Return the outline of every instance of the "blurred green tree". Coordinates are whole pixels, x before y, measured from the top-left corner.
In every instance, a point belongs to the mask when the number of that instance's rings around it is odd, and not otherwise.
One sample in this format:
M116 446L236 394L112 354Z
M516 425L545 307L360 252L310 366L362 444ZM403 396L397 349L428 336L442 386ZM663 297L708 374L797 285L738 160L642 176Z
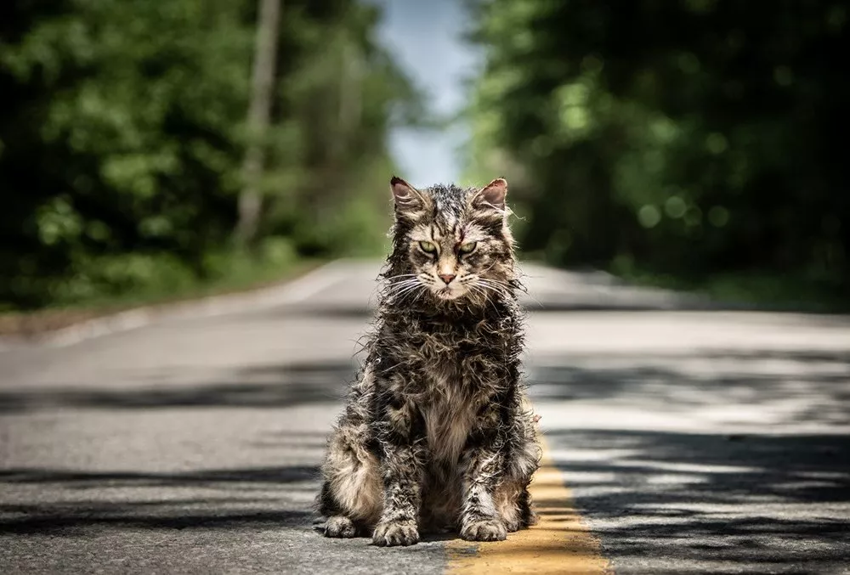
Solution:
M166 291L228 272L240 255L229 251L237 218L238 196L243 184L241 166L247 144L255 141L246 124L257 7L255 0L154 0L128 3L117 0L22 0L4 6L0 27L0 188L5 206L0 212L0 307L36 307L54 303L69 303L151 287ZM287 0L280 30L269 128L258 143L266 157L266 169L257 186L264 207L257 226L257 255L332 254L352 249L373 250L383 242L386 176L393 168L385 146L388 126L424 114L418 91L373 38L378 12L352 0Z
M615 2L478 0L469 3L476 24L470 38L485 48L486 66L475 88L469 114L474 128L470 156L470 174L501 172L509 175L517 208L522 215L520 239L525 249L559 265L593 265L628 274L640 270L697 278L719 273L759 271L821 284L839 294L850 288L850 203L844 170L844 134L850 85L842 56L850 46L845 3L826 0L785 0L766 5L728 0L619 1Z

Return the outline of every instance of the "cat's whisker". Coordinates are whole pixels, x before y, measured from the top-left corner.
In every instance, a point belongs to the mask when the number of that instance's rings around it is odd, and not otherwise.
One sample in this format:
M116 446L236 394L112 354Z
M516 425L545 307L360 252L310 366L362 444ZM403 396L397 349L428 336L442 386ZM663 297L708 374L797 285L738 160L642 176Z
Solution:
M392 289L412 281L416 281L415 275L410 277L398 277L390 279L384 280L381 285L382 289Z
M516 280L511 280L507 281L491 279L487 279L483 281L494 283L498 285L508 293L512 293L512 290L516 289L520 289L534 302L542 307L542 303L538 299L533 297L520 283L518 287Z
M510 295L510 291L506 286L502 285L494 280L479 278L477 284L487 289L495 292L506 297Z
M392 291L395 293L399 293L407 291L414 288L422 286L421 282L417 281L411 281L404 284L400 285Z
M407 285L392 294L400 301L406 294L414 291L418 288L423 288L424 290L425 286L418 282L411 285Z
M398 296L408 291L417 287L416 285L410 285L408 286L404 286L396 290L390 291L392 292L387 292L386 296L394 297Z
M510 292L512 287L506 282L499 280L487 279L482 280L488 284L503 290Z
M396 278L386 281L384 285L384 289L393 289L401 285L404 285L410 282L414 282L418 281L416 276L411 275L410 277Z
M426 290L425 286L419 285L407 290L398 296L396 303L398 303L412 296L416 300ZM416 289L420 287L422 289Z
M411 283L416 283L420 281L419 277L414 276L412 277L403 278L396 281L392 282L388 284L387 288L394 288L403 285Z
M395 290L411 285L416 285L421 282L417 279L408 279L395 283L386 287L390 291Z
M476 286L483 299L483 305L485 306L489 305L496 313L498 313L498 309L490 294L487 290L480 286Z
M493 284L502 286L506 287L510 287L510 283L507 281L494 278L487 278L479 276L479 280Z
M485 284L479 284L479 288L487 297L487 299L492 301L492 297L493 293L501 295L505 295L497 289L489 287Z
M485 306L489 302L490 298L488 293L480 286L473 284L469 286L470 291L480 297L480 299L483 299Z
M421 274L400 274L392 276L391 276L384 278L384 281L393 282L400 279L416 277Z
M404 300L408 295L416 290L416 288L410 288L410 289L393 295L392 298L393 302L397 303Z

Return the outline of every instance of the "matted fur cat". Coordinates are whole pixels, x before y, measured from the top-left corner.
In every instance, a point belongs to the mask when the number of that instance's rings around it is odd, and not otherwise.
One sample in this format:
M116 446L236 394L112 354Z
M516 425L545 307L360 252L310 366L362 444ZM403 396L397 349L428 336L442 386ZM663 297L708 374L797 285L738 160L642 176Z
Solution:
M375 328L366 344L367 358L351 390L345 410L331 436L323 469L324 481L318 500L319 512L327 518L323 533L331 538L371 534L374 545L384 546L417 544L421 532L455 530L466 540L493 541L536 521L527 488L540 460L533 417L525 403L525 389L520 380L520 358L523 342L522 316L516 294L519 288L506 202L507 182L501 178L480 189L437 185L420 191L395 176L391 181L395 218L392 234L393 248L382 275L383 282Z

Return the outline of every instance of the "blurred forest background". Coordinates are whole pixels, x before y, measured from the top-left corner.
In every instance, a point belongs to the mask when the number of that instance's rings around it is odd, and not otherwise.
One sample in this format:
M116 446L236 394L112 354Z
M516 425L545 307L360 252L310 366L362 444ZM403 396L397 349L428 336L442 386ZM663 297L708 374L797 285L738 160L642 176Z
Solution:
M850 81L846 59L850 42L847 2L832 0L778 0L770 3L733 0L626 0L610 2L571 0L485 0L472 3L475 41L484 46L488 61L475 89L470 112L473 128L471 179L502 171L510 183L524 249L560 266L597 266L629 278L682 287L704 288L718 296L767 303L804 303L831 308L850 308L850 195L848 191L847 140Z
M398 125L434 129L424 92L376 38L379 9L355 0L280 0L268 128L260 133L248 123L260 4L274 0L10 0L0 10L0 311L151 299L275 279L305 260L381 253L388 224L387 180L395 170L387 135ZM483 54L480 76L470 79L470 100L463 118L471 132L464 183L481 183L503 174L509 181L523 255L567 267L593 266L636 280L714 291L720 296L772 302L805 300L836 309L850 297L850 198L845 171L850 83L844 56L850 43L846 3L832 0L779 0L770 4L729 0L458 0L468 7L470 43ZM259 181L246 182L245 157L250 149L262 151L265 167ZM261 199L258 220L245 224L245 188Z
M373 40L378 10L351 0L285 0L281 5L268 130L261 134L247 123L260 1L252 0L14 0L0 8L0 186L4 204L0 214L0 307L26 308L187 293L207 284L243 284L279 276L300 259L380 251L388 225L388 179L395 169L385 144L391 125L423 121L422 98L388 52ZM262 198L261 215L254 229L239 234L239 197L246 185L242 163L249 145L259 144L265 153L265 171L253 187Z

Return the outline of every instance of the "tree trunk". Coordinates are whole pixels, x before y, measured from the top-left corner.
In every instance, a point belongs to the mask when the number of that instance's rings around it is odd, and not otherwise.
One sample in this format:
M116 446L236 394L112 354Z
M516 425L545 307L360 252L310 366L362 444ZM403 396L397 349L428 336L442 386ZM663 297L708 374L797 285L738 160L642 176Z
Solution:
M237 241L242 245L248 245L256 235L262 207L262 196L258 188L263 174L264 154L264 138L269 122L274 86L281 8L282 0L259 0L257 28L248 119L249 138L243 163L243 188L238 201L238 220L235 232Z

